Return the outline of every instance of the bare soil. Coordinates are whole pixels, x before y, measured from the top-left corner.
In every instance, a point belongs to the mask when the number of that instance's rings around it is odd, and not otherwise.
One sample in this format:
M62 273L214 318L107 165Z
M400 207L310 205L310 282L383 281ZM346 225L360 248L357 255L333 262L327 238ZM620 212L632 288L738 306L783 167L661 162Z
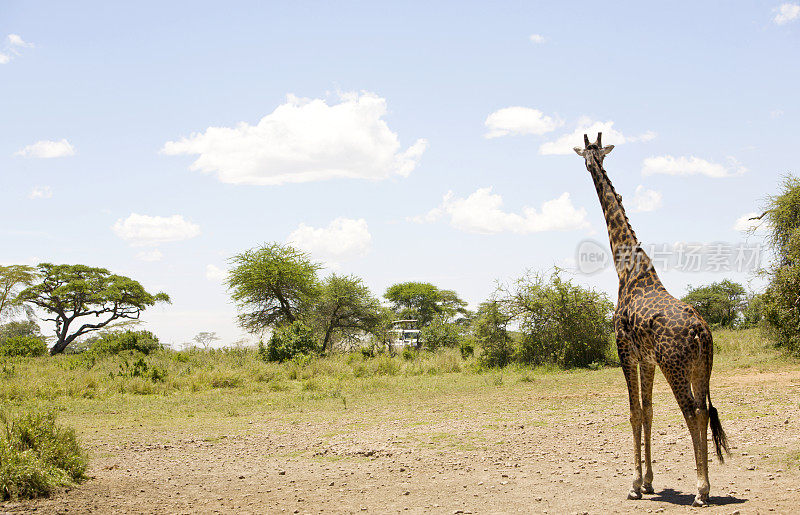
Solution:
M92 454L91 481L47 499L1 504L0 510L11 512L35 510L39 513L431 513L529 513L690 512L696 483L690 438L662 376L656 382L653 446L656 493L637 501L625 500L632 478L632 441L624 382L618 370L596 386L588 373L571 383L547 375L510 385L502 384L446 395L408 395L402 403L358 402L335 408L305 407L297 412L276 411L248 417L243 427L226 433L205 430L203 418L193 418L169 428L125 427L80 431ZM702 509L709 513L799 513L800 501L800 371L761 373L741 371L715 372L711 391L734 451L724 465L714 458L711 468L711 507Z

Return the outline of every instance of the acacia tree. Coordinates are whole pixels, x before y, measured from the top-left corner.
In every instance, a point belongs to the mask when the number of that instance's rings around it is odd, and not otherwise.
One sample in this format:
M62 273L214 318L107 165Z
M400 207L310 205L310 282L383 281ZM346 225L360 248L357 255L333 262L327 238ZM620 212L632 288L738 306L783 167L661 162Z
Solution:
M771 280L763 296L763 308L764 320L779 344L794 353L800 354L800 178L788 176L784 178L781 191L768 199L767 210L761 217L767 216L768 226L767 242L771 244L776 258L774 264L766 271Z
M193 341L200 345L205 349L209 349L215 341L219 341L220 337L217 336L216 332L199 332L193 339Z
M233 266L229 273L227 282L232 298L240 310L239 323L245 329L252 332L262 331L266 328L294 322L300 318L300 314L307 309L318 292L317 272L321 266L310 260L309 255L288 245L273 243L238 254L229 260Z
M431 323L438 315L449 321L458 315L467 315L466 304L454 291L440 289L433 284L421 282L405 282L392 285L383 296L392 303L392 309L400 316L417 319L422 327Z
M0 318L4 315L14 315L23 307L18 296L20 290L32 284L36 276L33 268L25 265L10 265L6 266L0 266Z
M343 276L332 274L324 281L319 290L319 294L314 303L314 319L323 336L322 351L328 350L334 336L338 333L346 336L361 332L371 332L380 323L380 304L372 295L369 289L360 278L353 276Z
M35 270L40 281L25 289L19 293L19 299L43 310L51 316L43 320L55 322L56 342L50 351L51 355L59 354L73 341L83 334L103 328L113 321L120 319L137 319L146 308L160 302L171 302L167 293L150 294L136 281L127 277L114 274L103 268L95 268L82 265L56 265L48 263L40 263ZM91 321L80 320L77 330L69 332L76 320L85 317L94 317Z

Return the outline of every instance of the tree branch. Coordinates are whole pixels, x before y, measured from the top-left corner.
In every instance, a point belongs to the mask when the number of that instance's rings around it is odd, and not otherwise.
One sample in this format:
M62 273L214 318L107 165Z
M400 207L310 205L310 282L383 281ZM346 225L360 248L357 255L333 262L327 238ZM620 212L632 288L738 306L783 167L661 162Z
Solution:
M761 215L753 217L751 217L747 220L760 220L769 213L773 211L771 208L770 210L764 211Z

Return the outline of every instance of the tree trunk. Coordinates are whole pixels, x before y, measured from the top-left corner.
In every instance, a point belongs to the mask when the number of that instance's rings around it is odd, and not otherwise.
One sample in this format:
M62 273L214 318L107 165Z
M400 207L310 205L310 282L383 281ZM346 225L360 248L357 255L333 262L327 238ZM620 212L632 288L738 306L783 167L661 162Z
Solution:
M323 353L326 352L332 333L333 329L334 328L332 323L330 324L329 324L326 330L325 335L323 342L322 351Z
M50 354L51 356L62 353L65 349L74 339L74 337L66 338L60 337L56 343L50 350Z
M50 355L53 356L57 354L63 353L65 349L76 337L76 335L71 336L67 336L69 327L71 320L65 321L62 329L61 330L60 334L57 334L58 339L54 346L50 350Z

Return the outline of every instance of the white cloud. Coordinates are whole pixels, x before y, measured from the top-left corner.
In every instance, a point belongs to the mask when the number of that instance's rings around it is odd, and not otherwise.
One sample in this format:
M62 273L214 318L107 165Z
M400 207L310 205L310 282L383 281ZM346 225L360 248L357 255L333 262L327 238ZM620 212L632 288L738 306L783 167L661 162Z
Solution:
M7 64L16 57L20 55L20 49L25 48L30 48L34 46L33 44L26 42L17 34L10 34L7 35L5 44L2 52L0 52L0 64Z
M494 138L509 135L520 135L531 134L540 135L554 130L561 125L562 121L545 115L540 110L518 106L513 106L500 109L488 115L484 125L490 130L486 133L485 138Z
M161 251L157 249L152 249L150 250L145 250L137 253L136 258L143 261L150 262L155 262L159 261L164 257Z
M352 219L340 217L333 220L325 227L315 228L302 223L289 235L287 242L302 250L306 251L317 257L334 261L362 256L368 252L371 242L371 237L366 220L362 219Z
M52 189L48 186L35 186L31 191L28 196L29 199L48 199L53 196Z
M329 105L323 99L302 99L292 95L287 95L287 101L253 126L243 122L234 127L209 127L205 132L193 134L187 138L166 142L161 152L168 155L199 155L190 168L207 173L216 172L220 181L236 184L275 185L286 183L299 183L337 178L384 179L397 175L405 177L414 169L427 146L427 140L419 139L406 150L402 150L396 133L392 132L383 118L387 111L386 100L370 92L354 93L340 94L340 104Z
M745 214L738 218L734 224L733 229L737 231L749 233L750 232L758 232L760 233L765 231L767 222L766 219L755 220L751 220L751 218L759 216L760 214L755 212L751 212Z
M720 178L743 174L747 170L731 157L728 158L729 166L727 167L717 163L713 163L694 156L684 157L675 157L668 155L646 158L643 162L642 175L648 175L661 174L678 176L685 175L704 175L714 178Z
M186 240L200 235L200 227L186 220L180 215L173 215L169 217L150 216L133 213L126 218L117 220L112 229L119 237L128 242L133 246L153 246L162 243Z
M632 201L632 212L643 212L654 211L662 207L662 194L658 191L646 189L643 185L638 185L634 193Z
M19 35L15 34L9 34L7 37L8 44L13 47L32 47L35 46L31 43L25 42Z
M424 215L408 219L420 223L429 223L444 217L448 218L451 225L457 229L467 232L486 234L509 232L521 234L549 231L561 231L588 228L585 209L576 209L571 202L569 193L563 193L560 197L544 202L540 211L527 206L522 208L522 214L506 212L502 210L503 200L499 194L492 194L492 187L478 189L466 198L456 198L451 190L443 198L442 204Z
M612 144L617 145L629 142L644 142L652 140L656 136L654 132L649 131L637 136L627 136L613 128L614 122L610 121L602 122L593 120L587 117L581 117L578 122L576 129L571 133L562 136L554 141L544 143L539 147L540 154L547 155L565 155L573 153L573 147L578 146L583 147L584 142L583 135L587 133L593 142L598 132L602 132L604 145Z
M70 156L75 155L75 148L65 139L58 141L54 141L42 140L26 146L22 149L16 152L15 155L30 158L52 158Z
M208 264L206 267L206 278L211 281L220 282L224 281L227 277L227 272L223 269L212 264Z
M531 34L529 37L530 41L535 44L541 44L545 42L545 37L539 34Z
M798 19L800 16L800 4L784 3L775 9L776 13L772 20L775 24L782 25Z

